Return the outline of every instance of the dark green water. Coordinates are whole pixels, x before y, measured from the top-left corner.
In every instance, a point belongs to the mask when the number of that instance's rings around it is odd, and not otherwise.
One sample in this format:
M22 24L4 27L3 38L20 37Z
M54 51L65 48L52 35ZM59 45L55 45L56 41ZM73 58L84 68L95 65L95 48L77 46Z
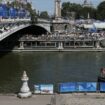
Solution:
M32 89L34 84L45 83L53 83L57 85L57 83L75 81L97 81L97 76L99 75L99 71L101 67L105 67L105 53L103 52L67 52L63 53L45 52L20 52L16 53L0 53L0 93L12 93L16 92L20 89L21 85L21 81L20 78L24 70L26 70L28 75L30 79L29 84Z

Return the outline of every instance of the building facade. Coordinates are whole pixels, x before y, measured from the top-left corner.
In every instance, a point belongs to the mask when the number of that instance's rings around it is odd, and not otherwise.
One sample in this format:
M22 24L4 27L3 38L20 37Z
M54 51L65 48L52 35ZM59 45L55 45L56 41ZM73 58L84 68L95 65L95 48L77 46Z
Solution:
M92 2L88 0L84 0L83 5L83 7L93 7Z

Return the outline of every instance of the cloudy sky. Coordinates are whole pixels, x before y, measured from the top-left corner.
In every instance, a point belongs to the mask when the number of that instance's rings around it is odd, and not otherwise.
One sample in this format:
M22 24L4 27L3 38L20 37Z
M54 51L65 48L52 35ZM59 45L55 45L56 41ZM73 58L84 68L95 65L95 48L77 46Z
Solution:
M54 12L54 1L56 0L31 0L32 2L33 7L38 11L38 10L41 11L47 11L50 13L48 14L53 14ZM83 4L83 1L85 0L60 0L63 2L69 1L73 3L73 2ZM87 1L91 1L94 6L96 6L101 2L104 0L89 0Z

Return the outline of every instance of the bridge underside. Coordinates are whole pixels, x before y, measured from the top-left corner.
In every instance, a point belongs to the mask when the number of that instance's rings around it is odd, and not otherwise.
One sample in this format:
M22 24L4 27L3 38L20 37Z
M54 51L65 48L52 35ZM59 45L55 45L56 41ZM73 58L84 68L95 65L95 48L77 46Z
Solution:
M21 34L30 34L38 36L44 34L48 33L47 32L47 30L39 26L33 25L30 26L21 30L14 34L20 33Z

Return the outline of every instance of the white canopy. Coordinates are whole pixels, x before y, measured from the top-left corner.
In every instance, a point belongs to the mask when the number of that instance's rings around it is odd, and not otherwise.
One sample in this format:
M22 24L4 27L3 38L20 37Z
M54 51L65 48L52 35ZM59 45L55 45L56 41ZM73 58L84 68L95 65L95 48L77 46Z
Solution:
M105 22L95 22L92 24L84 24L84 28L94 28L101 29L105 29Z

